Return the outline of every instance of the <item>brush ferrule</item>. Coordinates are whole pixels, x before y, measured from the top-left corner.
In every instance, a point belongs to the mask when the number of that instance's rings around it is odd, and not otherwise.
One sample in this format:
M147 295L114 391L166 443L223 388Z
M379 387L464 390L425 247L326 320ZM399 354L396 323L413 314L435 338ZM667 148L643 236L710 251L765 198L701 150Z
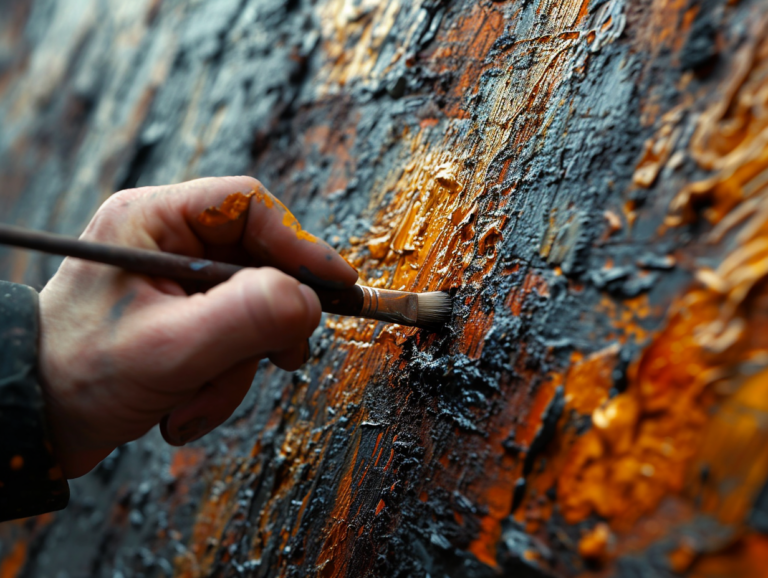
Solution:
M367 318L410 326L418 326L418 294L384 289L379 289L361 286L363 293L363 307L360 315Z

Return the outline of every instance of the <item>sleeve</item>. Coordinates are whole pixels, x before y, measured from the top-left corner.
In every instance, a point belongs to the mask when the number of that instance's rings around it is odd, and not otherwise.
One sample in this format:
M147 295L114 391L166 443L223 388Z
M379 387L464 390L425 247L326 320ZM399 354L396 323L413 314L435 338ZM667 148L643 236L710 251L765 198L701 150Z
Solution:
M67 505L69 498L68 484L54 458L52 447L47 437L42 392L37 377L37 364L39 321L38 294L30 287L0 281L0 521L27 517L62 509Z

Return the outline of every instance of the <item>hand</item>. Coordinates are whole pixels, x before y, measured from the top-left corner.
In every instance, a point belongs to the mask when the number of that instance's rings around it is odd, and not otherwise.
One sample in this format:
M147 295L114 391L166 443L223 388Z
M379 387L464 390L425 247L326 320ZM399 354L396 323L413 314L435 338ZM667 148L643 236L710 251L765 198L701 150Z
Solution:
M321 308L315 292L277 269L293 274L303 273L348 287L358 279L355 270L325 243L302 231L290 212L256 180L246 177L204 179L173 186L144 188L116 193L101 207L81 238L89 240L138 247L253 266L205 293L189 294L176 282L126 273L116 268L68 258L40 295L41 315L40 372L55 451L67 478L83 476L118 446L141 436L163 419L164 437L176 446L200 438L225 421L240 404L250 386L260 360L267 357L280 368L294 371L308 359L308 338L320 322ZM241 208L221 205L232 194L254 192L250 200L240 195ZM223 211L207 211L207 223L201 216L207 208L221 206Z

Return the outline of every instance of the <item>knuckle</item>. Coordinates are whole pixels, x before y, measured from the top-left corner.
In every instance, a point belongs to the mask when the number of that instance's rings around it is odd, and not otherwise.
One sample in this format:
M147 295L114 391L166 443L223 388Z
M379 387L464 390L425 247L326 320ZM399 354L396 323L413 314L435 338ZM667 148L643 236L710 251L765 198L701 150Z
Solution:
M119 191L110 196L102 205L99 212L106 211L123 211L137 200L149 194L150 188L139 188L137 189L128 189Z
M83 236L87 238L101 239L110 238L116 225L124 223L126 219L126 214L130 209L131 205L148 194L148 189L128 189L116 193L109 197L100 207L86 229Z

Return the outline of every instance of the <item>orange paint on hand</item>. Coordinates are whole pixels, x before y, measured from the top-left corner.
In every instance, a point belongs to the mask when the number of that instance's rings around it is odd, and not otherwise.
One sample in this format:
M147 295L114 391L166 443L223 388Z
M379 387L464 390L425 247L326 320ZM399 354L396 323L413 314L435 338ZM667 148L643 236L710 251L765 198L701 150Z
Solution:
M237 192L228 196L219 207L209 207L198 216L198 222L208 227L217 227L238 220L247 212L252 198L264 204L267 209L271 209L277 205L284 210L283 225L292 229L298 239L315 243L319 242L317 237L303 230L297 219L281 201L265 191L255 189L247 194Z
M230 222L238 220L248 209L250 204L250 200L256 193L256 189L246 194L238 192L229 195L219 207L209 207L198 216L198 222L207 227L215 227L224 225Z
M292 229L298 239L314 243L318 243L318 238L310 233L303 230L299 222L293 214L287 209L287 207L283 219L283 225ZM280 204L285 208L285 205Z

